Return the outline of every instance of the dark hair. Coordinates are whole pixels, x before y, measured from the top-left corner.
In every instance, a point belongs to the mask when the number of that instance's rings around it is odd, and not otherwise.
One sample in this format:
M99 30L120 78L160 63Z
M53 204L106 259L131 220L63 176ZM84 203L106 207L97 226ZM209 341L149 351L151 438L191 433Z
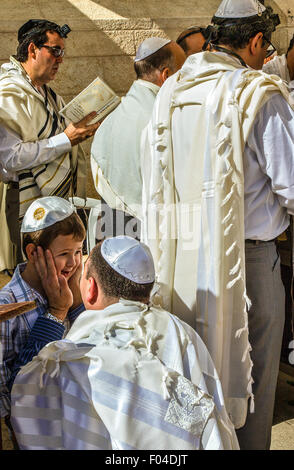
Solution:
M260 16L256 15L252 17L246 18L246 22L243 18L238 19L234 18L225 18L213 17L212 22L215 26L208 26L207 30L209 31L211 38L210 42L217 45L221 44L230 46L236 50L245 48L249 42L250 39L260 32L262 33L265 39L270 39L272 32L274 32L276 27L280 21L277 14L273 14L272 7L267 7L265 11Z
M176 66L173 54L170 47L170 42L148 57L144 59L134 63L134 66L137 77L137 79L141 79L148 78L150 82L157 80L155 74L157 70L161 71L166 67L170 68L172 72L176 72Z
M123 298L129 300L145 302L149 299L154 282L146 284L139 284L124 277L112 269L110 265L106 262L101 253L101 246L103 242L99 242L91 251L86 267L87 271L86 274L86 278L92 277L98 281L106 297Z
M38 27L34 27L32 30L20 37L16 55L13 57L20 62L26 62L28 58L28 46L32 41L38 48L47 42L48 39L47 32L52 32L50 33L57 32L62 38L61 33L60 26L55 23L49 21L45 21Z
M72 235L74 239L79 241L83 241L86 235L86 231L83 223L78 214L75 212L68 217L44 229L33 232L22 233L23 252L26 253L26 247L29 243L33 243L37 246L41 246L44 250L48 249L50 245L57 236L61 235L65 236L68 235Z
M198 26L192 26L181 32L177 39L176 38L176 43L180 45L187 55L188 49L188 47L186 39L190 36L194 34L198 34L201 33L205 40L209 37L209 33L206 28Z
M293 48L294 44L294 34L293 36L289 44L289 45L286 55L287 56L290 50Z

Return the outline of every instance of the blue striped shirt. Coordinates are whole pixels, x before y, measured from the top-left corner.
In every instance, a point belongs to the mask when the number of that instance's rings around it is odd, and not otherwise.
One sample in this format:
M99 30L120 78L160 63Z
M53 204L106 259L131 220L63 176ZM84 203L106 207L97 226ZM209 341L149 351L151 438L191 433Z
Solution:
M10 390L16 374L21 366L30 361L39 351L43 347L49 342L60 339L65 336L73 322L81 312L85 310L83 304L68 313L64 326L44 316L48 309L48 301L41 294L31 287L21 276L26 264L26 262L18 265L11 280L0 292L0 304L5 304L26 301L36 301L36 308L30 311L9 320L0 323L0 415L3 417L10 414Z

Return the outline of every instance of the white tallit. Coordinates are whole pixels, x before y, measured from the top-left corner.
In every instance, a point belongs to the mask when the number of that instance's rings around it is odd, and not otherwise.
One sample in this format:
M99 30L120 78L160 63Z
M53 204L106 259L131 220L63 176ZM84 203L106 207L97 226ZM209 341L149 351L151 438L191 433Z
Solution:
M7 222L5 208L6 204L5 203L6 199L7 185L0 181L0 213L1 233L0 256L0 271L7 269L13 269L16 264L15 260L16 256L16 252L14 244L11 241L8 227Z
M43 86L45 97L33 87L27 74L19 62L11 56L10 63L2 64L0 76L0 123L16 132L24 142L34 142L51 137L64 131L66 125L64 119L59 113L64 104L63 100L47 85ZM86 172L86 162L84 153L80 146L74 146L71 151L58 157L52 162L34 167L33 162L29 162L28 169L18 172L20 192L20 219L32 201L40 197L54 195L66 198L71 195L78 195L85 198Z
M124 211L131 215L141 218L142 181L140 163L140 140L142 131L149 121L152 111L156 96L160 88L156 84L140 79L134 81L126 96L122 98L120 105L105 119L95 134L91 148L91 165L94 183L97 191L111 208Z
M160 90L155 103L152 118L142 139L143 211L142 239L151 249L160 286L156 301L196 329L209 350L221 380L227 408L230 417L236 428L243 427L246 418L248 397L251 397L251 411L253 411L252 381L247 309L250 304L245 286L243 153L245 144L257 112L273 92L281 91L288 100L288 90L280 78L242 67L239 61L226 54L204 52L190 56L180 71L168 80ZM186 238L188 231L184 228L188 218L193 221L190 239Z
M282 54L284 55L276 56L270 60L264 65L262 69L265 73L269 74L273 74L277 75L282 78L282 80L286 81L287 83L290 82L290 77L287 62L286 54Z
M15 381L12 391L12 424L21 449L152 449L172 450L181 449L239 449L234 429L224 408L221 387L214 366L202 341L190 327L161 309L151 308L144 304L122 300L100 311L85 311L78 317L65 340L50 343L28 364L22 368Z

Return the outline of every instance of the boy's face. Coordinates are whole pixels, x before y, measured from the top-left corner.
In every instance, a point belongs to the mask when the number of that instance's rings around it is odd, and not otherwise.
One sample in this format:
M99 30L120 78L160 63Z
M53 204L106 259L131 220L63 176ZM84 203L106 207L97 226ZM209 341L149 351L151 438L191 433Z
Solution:
M82 255L82 251L83 241L79 241L74 239L72 235L58 235L48 247L50 250L54 259L55 264L58 275L63 275L68 281L75 272L81 261Z

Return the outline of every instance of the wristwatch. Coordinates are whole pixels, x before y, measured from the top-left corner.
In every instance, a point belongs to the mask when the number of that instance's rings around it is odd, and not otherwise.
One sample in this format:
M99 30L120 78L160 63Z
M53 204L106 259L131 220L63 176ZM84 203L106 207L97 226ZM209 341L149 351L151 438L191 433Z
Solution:
M45 313L45 317L58 323L62 325L63 325L64 321L60 319L59 319L48 311Z

